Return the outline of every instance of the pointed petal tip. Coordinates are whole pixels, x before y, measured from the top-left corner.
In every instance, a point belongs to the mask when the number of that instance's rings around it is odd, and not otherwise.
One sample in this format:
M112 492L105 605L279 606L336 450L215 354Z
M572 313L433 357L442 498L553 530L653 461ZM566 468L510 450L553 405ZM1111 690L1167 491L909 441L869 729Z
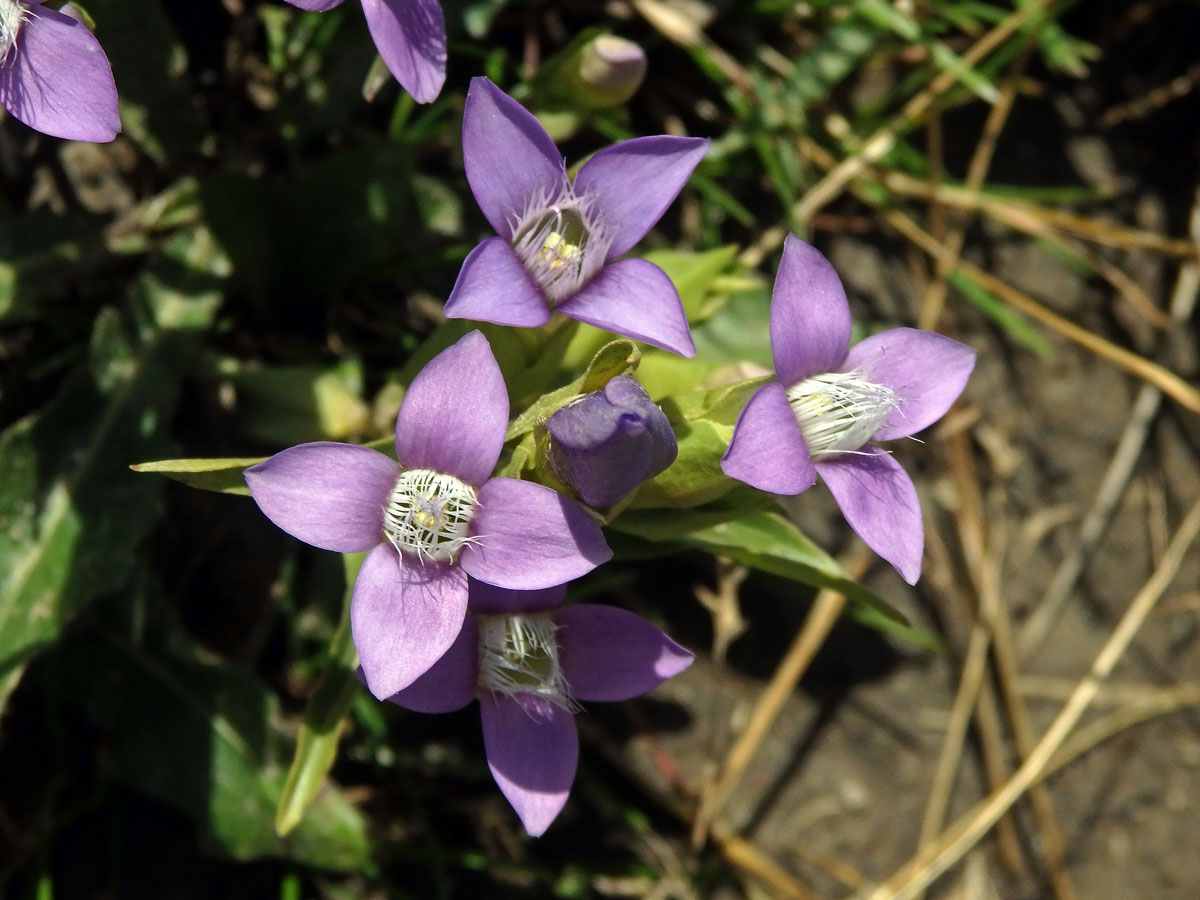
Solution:
M851 333L850 311L844 287L833 266L816 248L794 235L788 235L772 292L770 315L770 334L772 353L780 382L789 386L810 376L824 372L837 371L847 355Z
M532 837L542 835L565 806L575 776L578 760L578 735L572 714L533 695L523 694L514 697L485 693L480 698L481 718L485 749L489 767L498 786Z
M612 333L643 342L686 358L695 356L695 346L681 301L674 285L662 269L649 261L636 258L626 258L609 263L588 284L558 307L563 314Z
M424 468L450 475L476 488L485 482L499 458L508 421L509 401L503 375L485 336L479 330L473 330L431 359L414 378L403 400L396 424L396 456L406 468Z
M472 192L481 210L498 235L511 242L513 223L523 215L533 198L538 197L552 204L568 187L565 162L556 145L536 118L520 104L482 75L471 80L464 109L462 141L465 171Z
M848 454L818 462L817 469L850 526L876 554L893 566L907 583L915 584L920 575L923 552L923 525L918 497L913 483L903 468L891 455L869 444L858 453Z

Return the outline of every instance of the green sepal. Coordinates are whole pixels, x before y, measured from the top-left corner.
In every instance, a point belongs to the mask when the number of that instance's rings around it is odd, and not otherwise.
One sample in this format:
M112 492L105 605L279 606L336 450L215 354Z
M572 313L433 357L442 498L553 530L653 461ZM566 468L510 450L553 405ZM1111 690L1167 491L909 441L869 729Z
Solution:
M640 360L640 351L634 342L627 339L620 339L606 344L594 354L583 376L562 387L544 394L536 400L510 424L505 437L506 442L529 433L542 424L555 412L576 396L603 389L612 378L635 371Z

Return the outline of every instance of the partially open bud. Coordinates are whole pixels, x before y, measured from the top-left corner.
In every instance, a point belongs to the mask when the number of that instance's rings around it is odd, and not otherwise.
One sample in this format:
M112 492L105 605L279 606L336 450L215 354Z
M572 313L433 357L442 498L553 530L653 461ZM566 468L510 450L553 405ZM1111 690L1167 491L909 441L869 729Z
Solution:
M645 51L636 43L613 35L601 34L588 41L576 51L567 69L575 103L590 108L607 108L619 106L629 100L642 84L647 67Z
M677 456L676 440L666 416L634 378L624 375L613 378L604 389L583 396L556 412L546 423L551 437L547 459L556 477L574 489L580 498L591 507L602 508L612 505L668 467Z

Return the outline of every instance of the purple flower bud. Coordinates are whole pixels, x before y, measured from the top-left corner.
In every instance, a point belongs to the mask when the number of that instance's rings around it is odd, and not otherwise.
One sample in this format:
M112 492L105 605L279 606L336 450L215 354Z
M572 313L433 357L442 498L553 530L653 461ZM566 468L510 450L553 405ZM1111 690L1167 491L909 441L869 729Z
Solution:
M584 105L607 108L619 106L631 98L643 82L647 67L647 59L644 50L634 42L609 34L601 34L586 43L578 52L573 60L573 70L568 70L577 99Z
M551 439L548 461L556 476L574 489L583 501L593 507L601 508L610 506L665 469L675 460L677 453L676 439L665 415L636 380L629 376L617 376L603 389L579 398L550 417L547 424Z

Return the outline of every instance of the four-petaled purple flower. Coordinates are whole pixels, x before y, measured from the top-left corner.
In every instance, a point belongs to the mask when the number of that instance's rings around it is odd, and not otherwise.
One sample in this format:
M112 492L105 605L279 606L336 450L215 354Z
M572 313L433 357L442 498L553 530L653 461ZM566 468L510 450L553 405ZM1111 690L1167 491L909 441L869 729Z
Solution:
M547 487L515 479L490 477L502 449L510 409L504 380L486 339L475 330L433 358L411 382L395 424L397 461L368 447L328 442L308 443L288 449L246 470L245 478L258 507L281 529L310 545L341 552L369 551L355 583L351 609L352 632L369 688L379 698L391 696L425 672L454 643L467 609L467 575L488 583L519 590L541 589L577 578L612 557L599 528L580 506Z
M491 772L530 835L540 836L563 808L574 779L578 756L578 738L573 716L578 701L619 701L641 695L689 666L694 656L634 613L610 607L584 604L560 607L566 585L538 591L502 590L471 580L469 613L459 636L445 655L411 685L388 699L416 712L437 713L459 710L479 697L485 750Z
M99 43L86 26L69 15L46 8L40 0L0 0L0 103L18 120L47 135L72 140L95 142L110 142L121 129L116 89L110 64Z
M593 155L572 180L568 178L563 157L536 118L484 77L471 82L464 113L463 148L466 176L481 210L499 236L482 241L466 259L445 308L446 316L535 328L547 322L552 311L690 358L695 350L678 294L669 277L654 264L637 258L615 259L630 250L662 216L708 148L708 140L661 135L620 142Z
M439 0L362 0L362 6L373 41L386 66L405 90L419 103L429 103L438 96L444 83L446 66L446 42L444 18ZM344 0L286 0L290 4L308 11L324 12L341 4Z
M622 375L611 379L603 390L592 392L576 399L550 416L546 425L551 438L547 461L557 478L571 487L584 502L595 508L610 507L649 479L666 469L677 457L677 442L666 415L633 377Z
M870 337L849 348L851 325L846 295L834 268L814 247L791 235L785 245L770 308L770 338L777 380L758 389L739 416L730 445L721 462L725 474L772 494L797 495L812 485L819 473L851 526L866 543L913 585L919 577L923 547L923 531L917 495L909 477L888 453L867 442L911 436L942 417L962 391L975 363L974 350L939 334L908 328L893 329Z

